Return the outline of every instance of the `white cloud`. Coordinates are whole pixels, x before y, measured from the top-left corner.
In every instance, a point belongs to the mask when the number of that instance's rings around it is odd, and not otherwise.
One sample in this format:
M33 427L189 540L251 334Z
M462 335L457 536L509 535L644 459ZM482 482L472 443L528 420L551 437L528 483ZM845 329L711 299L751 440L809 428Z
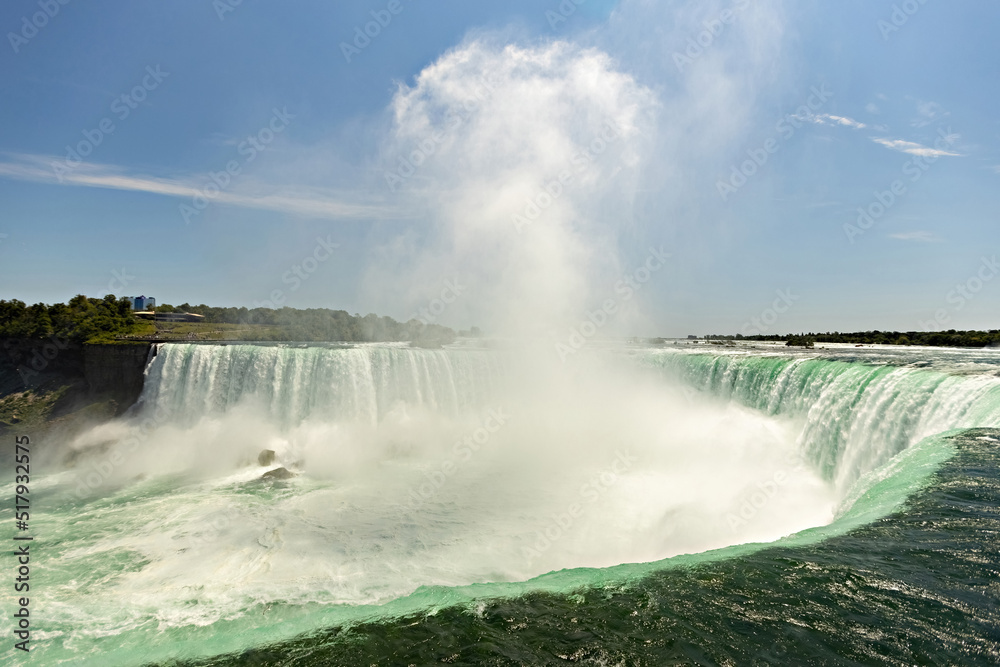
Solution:
M831 114L821 114L814 117L813 121L821 124L847 126L856 129L863 129L867 126L863 123L847 117L833 115Z
M135 174L114 165L83 162L72 168L67 167L64 158L53 156L5 153L6 159L0 160L0 177L56 185L90 187L141 192L184 199L189 206L193 197L206 194L206 187L213 182L209 175L193 174L172 178ZM309 217L332 219L393 219L410 216L393 207L356 201L341 193L297 186L281 186L267 185L247 178L239 186L205 198L211 203L218 203L246 208L288 212ZM58 174L54 166L61 170Z
M913 155L927 157L960 156L963 154L952 151L930 147L914 142L904 140L881 137L871 137L872 141L893 150ZM872 126L848 117L826 114L818 114L807 119L818 124L849 127L855 129L873 129L886 132L887 127L880 125ZM950 134L945 137L951 145L958 139L958 134ZM931 107L925 107L926 113L932 113Z
M906 232L890 234L889 237L898 240L924 242L935 242L941 240L932 233L925 231L913 231L909 232Z
M903 140L883 138L871 138L874 142L896 151L914 155L927 157L954 156L960 156L963 154L929 147L913 142Z
M865 108L867 112L874 114L878 114L880 110L878 106L874 103L868 103Z

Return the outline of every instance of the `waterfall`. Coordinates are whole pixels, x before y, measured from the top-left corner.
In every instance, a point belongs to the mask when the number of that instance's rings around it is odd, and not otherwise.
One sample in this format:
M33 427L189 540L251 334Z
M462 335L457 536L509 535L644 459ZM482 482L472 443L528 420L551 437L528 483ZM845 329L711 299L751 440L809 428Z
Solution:
M140 403L147 408L163 410L189 421L208 414L220 414L241 403L252 402L263 408L271 419L283 426L295 426L309 419L365 422L376 426L395 404L403 402L450 416L483 405L495 392L503 370L498 355L479 350L430 350L384 345L361 345L354 347L287 347L283 346L170 344L162 346L150 364Z
M802 421L797 444L825 478L844 488L906 448L927 437L955 428L1000 425L1000 379L992 374L950 372L906 365L848 362L833 359L782 354L699 354L665 351L642 356L643 363L664 369L668 375L712 396L735 401L770 415Z

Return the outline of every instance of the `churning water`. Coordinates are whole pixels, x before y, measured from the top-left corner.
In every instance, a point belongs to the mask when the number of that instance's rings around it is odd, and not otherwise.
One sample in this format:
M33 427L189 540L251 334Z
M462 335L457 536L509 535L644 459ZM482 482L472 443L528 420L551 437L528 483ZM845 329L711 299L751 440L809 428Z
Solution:
M858 554L877 547L833 547L906 515L957 461L989 462L997 441L988 429L1000 427L1000 353L970 351L721 349L615 347L581 354L562 365L546 350L466 345L433 351L395 346L167 345L151 359L141 400L128 417L96 427L62 446L62 458L33 479L38 574L32 604L38 619L31 664L137 664L206 659L211 664L273 664L322 650L326 664L411 662L556 662L571 658L603 664L682 662L808 661L808 631L827 632L834 657L850 651L864 621L837 612L821 619L748 611L760 596L773 603L798 586L800 605L817 604L819 585L828 605L865 599ZM981 629L939 633L943 664L997 657L996 584L947 608ZM921 579L948 578L933 551L923 563L900 547L900 558L909 559L896 604L904 606ZM881 615L911 624L895 633L918 646L936 627L913 611ZM567 642L579 617L607 628L643 618L640 628ZM939 659L932 649L915 657L890 647L874 655L888 665ZM798 559L833 548L809 578ZM978 567L996 574L996 544L980 553ZM436 639L426 644L407 634L435 624ZM952 552L978 532L968 526ZM273 450L275 461L260 465L261 450ZM977 523L996 531L995 512ZM282 467L295 476L261 478Z

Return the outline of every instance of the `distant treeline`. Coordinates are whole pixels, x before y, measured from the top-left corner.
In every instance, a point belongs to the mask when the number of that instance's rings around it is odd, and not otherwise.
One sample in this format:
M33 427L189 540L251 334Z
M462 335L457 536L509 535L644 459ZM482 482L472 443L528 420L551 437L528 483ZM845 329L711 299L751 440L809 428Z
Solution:
M714 335L704 336L709 340L781 341L788 341L787 345L800 345L807 346L811 343L882 344L891 345L911 345L953 347L975 347L1000 346L1000 330L978 331L959 331L952 329L947 331L935 332L907 331L872 331L848 333L835 332L745 336L741 334L731 335Z
M101 339L132 334L141 326L133 314L130 300L109 295L100 300L79 295L74 297L66 304L59 303L50 305L39 303L29 306L18 300L0 300L0 338L37 339L56 337L76 342L94 342Z
M258 340L377 342L382 341L412 341L418 343L440 344L453 341L457 335L452 329L434 324L425 324L414 318L403 324L388 317L351 315L341 310L315 309L219 308L185 303L177 307L166 305L155 308L159 312L188 312L204 315L206 324L268 325L260 327ZM42 339L54 336L78 342L108 342L124 336L148 334L151 324L135 318L128 299L107 295L102 300L78 295L65 304L48 305L40 303L29 306L18 300L0 300L0 338Z
M416 319L401 323L389 317L370 314L363 316L350 314L343 310L317 309L296 309L285 307L280 309L256 308L211 307L203 304L195 306L185 303L178 306L163 305L156 308L157 313L184 312L203 315L205 323L228 324L249 324L270 325L270 330L261 332L263 340L381 342L392 341L424 341L451 342L457 336L452 329L437 324L425 324Z

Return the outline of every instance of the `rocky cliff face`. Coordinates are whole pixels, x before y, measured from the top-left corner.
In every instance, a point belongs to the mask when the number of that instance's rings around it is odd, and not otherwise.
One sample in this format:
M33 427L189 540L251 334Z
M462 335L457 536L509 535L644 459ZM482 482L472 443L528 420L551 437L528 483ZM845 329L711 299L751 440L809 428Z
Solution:
M135 403L142 391L145 367L149 356L150 344L132 344L128 345L83 345L84 376L92 395L112 395L119 401L122 411Z
M12 426L37 428L56 420L86 414L94 418L106 418L121 414L137 401L143 387L144 371L151 344L103 345L84 345L56 339L43 340L5 339L0 343L0 433Z
M62 378L78 379L84 377L84 359L82 346L71 342L53 338L44 340L22 339L5 339L0 342L2 349L0 356L0 396L29 388L38 387L53 379Z

